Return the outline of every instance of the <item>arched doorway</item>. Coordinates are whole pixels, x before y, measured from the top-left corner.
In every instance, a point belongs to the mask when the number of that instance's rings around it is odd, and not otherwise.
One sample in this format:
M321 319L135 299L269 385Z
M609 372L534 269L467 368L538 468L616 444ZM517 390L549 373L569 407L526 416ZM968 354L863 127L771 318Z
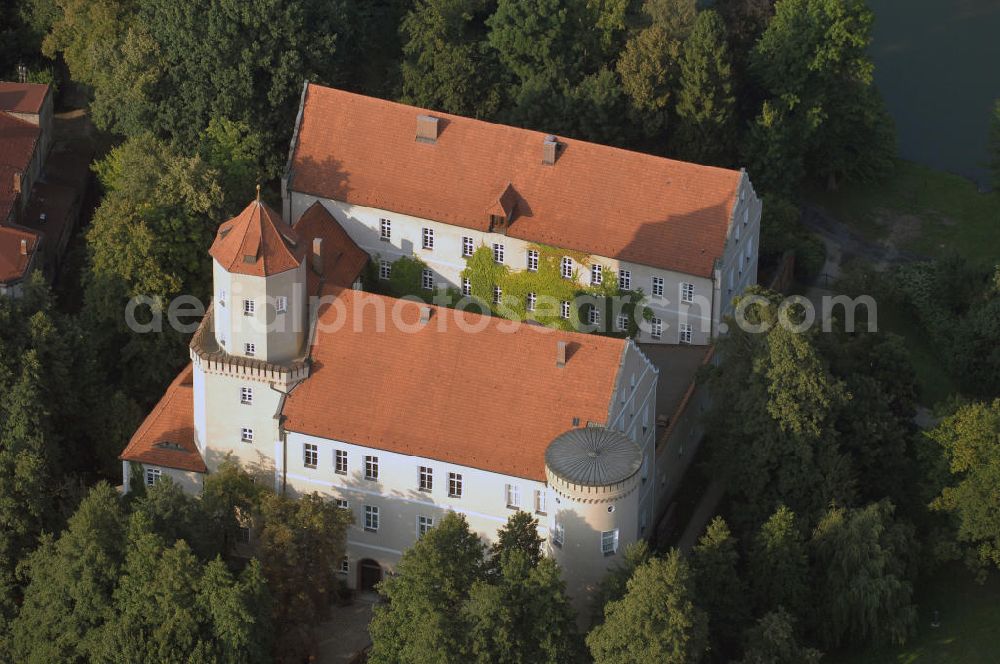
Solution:
M381 566L375 561L371 559L361 559L358 564L359 574L359 579L358 588L362 591L371 591L375 589L375 585L381 581L383 575Z

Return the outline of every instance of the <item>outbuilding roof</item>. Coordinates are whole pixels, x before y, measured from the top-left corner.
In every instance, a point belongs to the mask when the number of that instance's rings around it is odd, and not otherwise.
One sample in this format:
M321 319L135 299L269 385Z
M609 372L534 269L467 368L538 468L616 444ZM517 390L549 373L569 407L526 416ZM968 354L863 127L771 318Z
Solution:
M49 88L48 84L22 83L0 81L0 111L19 113L39 114Z

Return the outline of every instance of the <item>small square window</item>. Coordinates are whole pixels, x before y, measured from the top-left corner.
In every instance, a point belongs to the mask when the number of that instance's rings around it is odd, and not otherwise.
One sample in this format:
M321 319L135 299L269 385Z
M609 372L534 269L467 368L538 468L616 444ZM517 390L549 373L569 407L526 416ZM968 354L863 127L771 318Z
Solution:
M418 538L422 536L433 527L434 520L430 517L419 515L417 517L417 524L416 533Z
M504 244L493 243L493 251L494 261L499 264L504 263Z
M663 325L662 319L657 318L653 317L650 322L651 330L651 335L653 339L660 339L662 335Z
M462 475L457 473L449 473L449 489L448 496L454 498L462 498L463 482Z
M602 553L606 556L612 555L616 553L618 548L618 535L619 531L616 528L615 530L602 532L601 539L601 547Z
M599 264L593 264L591 267L591 285L601 285L603 282L603 266Z
M391 262L385 260L381 260L379 266L379 279L384 280L390 279L391 275L392 266Z
M473 238L469 237L462 237L462 257L471 257L474 252L474 243Z
M679 323L679 343L684 344L691 344L692 338L692 326L687 323Z
M535 490L535 512L538 514L543 515L547 514L546 499L546 494L544 490Z
M145 472L145 482L146 486L152 486L158 482L161 478L161 470L157 468L148 468Z
M622 290L631 290L631 274L629 270L619 270L619 288Z
M389 241L391 238L391 220L384 218L380 219L380 240L385 241Z
M680 287L681 289L681 301L687 303L693 302L694 292L694 284L685 282L682 282Z
M255 301L251 299L243 299L243 314L246 316L253 316L255 312Z
M376 532L379 527L379 508L375 506L365 505L365 515L364 530L372 532Z
M422 269L422 288L425 290L433 290L434 282L433 271L429 269Z
M248 357L254 357L256 348L254 343L249 342L244 344L244 354Z
M287 313L288 301L286 296L275 296L275 309L276 313Z
M566 319L570 318L570 301L561 301L561 318Z
M662 297L664 292L664 281L662 277L657 277L652 277L651 290L652 295L658 297Z
M335 450L335 474L347 475L348 462L347 452L344 450Z
M303 449L304 460L304 465L309 468L316 468L318 465L318 448L316 444L305 443Z
M498 286L493 286L493 304L500 304L502 297L502 289Z
M339 509L350 510L349 501L345 499L339 499L334 500L336 505Z
M365 456L365 479L370 480L377 480L379 475L379 460L377 456Z
M434 230L429 228L422 228L422 248L426 250L433 250L434 246Z
M350 564L348 556L344 556L340 563L339 572L342 574L348 574L350 571Z
M535 311L537 304L537 295L533 292L528 292L526 300L526 310L530 312Z
M571 279L573 275L573 260L569 257L563 257L561 261L561 273L562 278L567 279Z
M527 271L537 271L539 262L539 253L537 250L529 249L527 252Z
M471 282L469 278L462 278L462 296L471 296L472 293Z
M245 443L253 443L254 435L253 429L249 427L241 427L241 441Z
M253 387L241 387L240 392L240 396L241 404L246 405L252 405L253 401Z
M430 467L420 466L418 476L418 486L420 491L431 492L433 489L433 469Z

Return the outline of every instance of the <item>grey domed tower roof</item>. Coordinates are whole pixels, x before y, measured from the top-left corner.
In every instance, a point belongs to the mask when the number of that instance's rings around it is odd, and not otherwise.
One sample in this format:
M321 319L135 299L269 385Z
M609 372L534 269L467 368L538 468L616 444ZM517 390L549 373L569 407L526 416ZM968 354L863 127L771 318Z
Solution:
M638 445L619 432L601 427L584 427L570 430L556 437L547 448L545 458L549 471L562 480L573 484L587 486L605 486L619 483L633 476L641 466L642 454Z

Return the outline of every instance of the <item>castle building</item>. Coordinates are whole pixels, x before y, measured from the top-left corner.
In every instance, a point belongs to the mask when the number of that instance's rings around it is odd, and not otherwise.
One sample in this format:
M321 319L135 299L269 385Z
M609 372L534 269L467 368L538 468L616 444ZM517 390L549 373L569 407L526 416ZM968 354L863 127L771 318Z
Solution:
M190 343L190 363L172 383L121 454L125 490L168 476L192 493L229 456L262 481L294 496L316 491L354 514L341 571L350 587L370 588L395 567L403 551L450 510L466 515L471 528L489 542L516 509L536 515L547 552L561 563L569 592L582 610L600 579L628 544L649 535L691 456L685 454L700 438L690 377L708 350L695 348L712 335L657 349L678 379L665 378L634 339L566 331L366 292L362 276L373 257L417 251L406 242L434 218L434 278L451 279L460 263L461 235L476 233L474 242L506 242L513 254L540 241L566 244L601 257L610 272L629 270L716 292L719 275L737 262L728 240L743 208L753 213L743 237L755 237L760 208L744 173L710 169L707 179L728 182L729 192L707 206L727 206L725 231L715 228L705 249L693 235L681 251L644 239L630 250L622 249L621 216L592 191L589 198L601 220L586 218L584 205L572 201L571 218L543 219L547 204L532 204L532 178L543 177L564 197L559 166L581 169L575 158L634 161L670 172L674 189L691 199L695 167L573 141L556 150L556 164L542 164L516 181L515 204L500 196L505 228L483 226L463 213L483 188L472 181L488 154L505 154L493 165L502 172L510 155L525 153L536 134L449 116L437 118L439 145L409 136L422 149L448 148L440 163L459 158L462 143L473 151L462 170L471 177L449 180L433 168L417 169L407 148L387 149L403 135L397 114L409 125L427 123L409 108L308 85L306 92L327 105L302 107L286 182L318 193L321 164L331 199L286 188L285 218L259 199L219 227L211 249L214 289L212 303ZM313 166L320 153L303 151L312 139L371 131L368 160L393 172L386 180L355 151L336 149ZM602 223L609 233L605 244L575 236L574 226L595 234ZM388 218L393 234L383 242L366 223ZM692 234L711 223L707 217L681 219ZM657 389L665 383L673 395L667 419ZM487 149L474 143L495 132L500 142ZM726 309L717 292L709 301L715 316ZM548 231L530 232L534 220L550 224ZM659 225L670 228L672 216L664 211ZM741 283L757 268L748 261ZM424 173L407 185L410 169ZM425 192L443 196L432 205ZM632 202L618 207L630 215ZM448 131L458 142L447 147Z

